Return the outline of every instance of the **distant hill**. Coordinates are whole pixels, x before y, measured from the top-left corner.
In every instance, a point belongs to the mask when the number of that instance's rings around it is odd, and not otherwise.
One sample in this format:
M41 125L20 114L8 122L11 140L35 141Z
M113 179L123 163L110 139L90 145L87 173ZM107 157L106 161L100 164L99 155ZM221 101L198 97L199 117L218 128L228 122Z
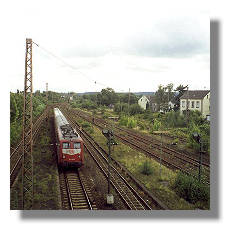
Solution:
M77 93L78 96L87 95L94 95L100 93L98 92L85 92L83 93Z
M130 92L133 93L136 95L140 95L151 96L155 94L155 92ZM92 95L100 93L98 92L86 92L82 93L77 93L79 97L80 96L85 95L85 94L88 95ZM122 92L122 94L129 93L127 92Z
M154 92L134 92L135 95L139 95L152 96L156 93Z

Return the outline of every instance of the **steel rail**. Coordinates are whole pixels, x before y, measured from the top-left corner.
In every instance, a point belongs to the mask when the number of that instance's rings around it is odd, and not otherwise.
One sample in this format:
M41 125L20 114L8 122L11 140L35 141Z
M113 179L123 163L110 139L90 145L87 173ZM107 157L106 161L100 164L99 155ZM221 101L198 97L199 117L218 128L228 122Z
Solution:
M184 154L180 152L166 146L162 146L162 148L163 152L164 152L171 155L175 154L174 156L183 160L191 164L196 164L198 167L198 159L193 158L187 154ZM140 134L133 130L128 130L124 128L118 127L120 126L115 125L115 128L121 131L123 131L134 137L143 142L145 141L146 145L150 144L148 143L153 143L153 141L159 141L152 137L145 135ZM96 117L95 119L96 121L95 123L93 122L91 116L87 114L83 111L76 111L72 109L73 113L78 115L78 114L83 118L99 127L100 128L104 128L103 124L104 125L109 125L111 124L102 119ZM210 164L209 164L204 161L203 160L202 164L207 167L209 168L210 166ZM158 148L160 148L160 144L156 143L153 144L158 145ZM97 122L102 123L102 126L97 123Z
M150 210L151 208L140 196L136 191L120 174L111 164L112 173L111 171L111 183L122 199L129 209L146 209ZM107 164L108 160L104 156L91 141L86 135L85 137L85 132L81 131L83 139L87 139L85 140L89 142L89 148L86 143L85 145L85 149L86 147L87 151L93 158L106 177L107 178L108 177L107 172ZM71 119L67 113L66 112L68 118L73 126L80 131L79 125ZM100 160L100 155L104 162L102 163L103 167L101 165L101 160L99 163L98 161L92 152L92 151L98 153ZM128 189L128 191L133 193L128 197L132 197L132 199L128 198L127 192L124 192L124 184ZM134 197L138 202L138 206L133 203L133 202ZM122 187L120 187L120 178L123 183ZM91 152L91 147L91 145L93 149ZM119 180L119 183L116 182Z
M140 150L149 156L154 157L158 159L160 159L168 166L172 167L181 171L185 173L185 174L192 175L193 177L197 177L185 169L182 168L182 166L179 166L173 163L172 160L170 161L162 158L152 151L143 146L142 148L139 144L135 144L137 143L126 138L121 136L120 134L114 133L114 135L118 138L122 140L122 142L127 143L131 146L134 146L136 149ZM73 114L79 117L81 117L90 122L94 124L90 119L91 118L84 118L84 115L78 115L77 113L73 112ZM97 124L97 117L95 125L102 129L104 127ZM190 164L194 166L194 167L198 167L198 161L197 164L193 163ZM181 160L190 163L190 162L182 158L178 160ZM207 184L209 184L209 181L206 181ZM102 122L106 122L104 121L102 120ZM115 128L119 128L119 129L121 128L117 127ZM171 155L173 154L167 153ZM128 131L126 130L125 130L126 132ZM180 152L179 154L181 154ZM187 156L186 154L185 156ZM196 163L196 160L195 161Z
M63 192L65 189L66 193L66 197L63 197L63 203L64 205L68 204L70 209L73 210L85 209L92 210L97 209L95 203L92 204L89 198L88 194L87 189L84 184L82 177L80 176L80 172L77 170L64 170L59 174L63 174L64 183L60 182ZM62 187L65 186L64 188Z
M20 172L21 166L21 162L23 155L23 153L21 154L17 157L17 156L19 153L19 148L22 144L22 140L17 146L18 150L17 152L15 151L13 156L12 154L10 160L11 160L10 169L10 187L12 187L14 183L14 182L17 177L18 172L15 171L17 170L18 168ZM37 120L34 127L33 138L34 139L35 139L43 122L44 121L48 110L45 109L43 113ZM13 158L14 155L14 159Z

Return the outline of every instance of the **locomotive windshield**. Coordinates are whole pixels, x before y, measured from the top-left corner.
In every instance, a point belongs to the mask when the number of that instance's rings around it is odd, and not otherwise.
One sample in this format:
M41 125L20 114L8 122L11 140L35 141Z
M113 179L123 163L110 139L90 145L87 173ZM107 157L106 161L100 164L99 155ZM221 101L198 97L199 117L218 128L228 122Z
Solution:
M62 148L64 149L68 149L70 146L71 145L67 142L63 142Z
M75 142L74 145L74 149L80 149L81 148L81 144L79 142Z

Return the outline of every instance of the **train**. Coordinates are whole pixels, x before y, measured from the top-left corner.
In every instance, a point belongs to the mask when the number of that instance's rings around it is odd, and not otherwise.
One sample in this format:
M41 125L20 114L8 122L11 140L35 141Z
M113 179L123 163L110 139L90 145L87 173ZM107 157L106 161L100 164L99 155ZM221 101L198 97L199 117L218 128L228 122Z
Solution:
M70 168L75 167L79 168L83 166L84 164L84 144L82 139L78 133L76 131L69 123L62 113L59 109L60 108L54 108L55 134L56 132L56 142L57 156L58 166L62 168Z

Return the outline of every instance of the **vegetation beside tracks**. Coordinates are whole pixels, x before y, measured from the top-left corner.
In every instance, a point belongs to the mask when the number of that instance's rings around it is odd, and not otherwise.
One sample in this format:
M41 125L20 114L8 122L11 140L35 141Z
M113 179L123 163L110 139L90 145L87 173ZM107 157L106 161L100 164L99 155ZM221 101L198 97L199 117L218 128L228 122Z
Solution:
M23 93L18 91L17 93L10 93L10 143L13 147L20 141L22 133L23 112L24 103L23 102L24 95ZM38 93L34 93L32 98L33 114L33 120L34 120L42 113L46 106L46 96L42 94Z
M146 188L154 194L154 195L171 209L184 209L188 210L197 208L199 206L188 202L184 199L180 197L174 189L174 183L177 178L177 172L170 170L162 165L160 168L160 164L154 160L147 157L143 154L119 142L118 145L112 148L112 157L119 162L137 178L140 182L144 184ZM100 130L94 127L94 132L92 135L96 142L100 144L108 152L107 144L107 140L102 134ZM151 169L146 172L146 168ZM147 161L147 167L145 166ZM204 210L207 207L203 207Z
M45 121L43 124L38 137L37 137L33 147L34 169L34 195L33 210L54 210L61 209L60 204L60 197L58 177L58 173L56 159L54 155L53 146L50 144L53 143L53 137L50 131L54 131L51 126L53 124ZM21 209L21 185L22 179L20 173L18 179L15 183L14 187L11 188L11 197L10 206L12 210L17 210Z

